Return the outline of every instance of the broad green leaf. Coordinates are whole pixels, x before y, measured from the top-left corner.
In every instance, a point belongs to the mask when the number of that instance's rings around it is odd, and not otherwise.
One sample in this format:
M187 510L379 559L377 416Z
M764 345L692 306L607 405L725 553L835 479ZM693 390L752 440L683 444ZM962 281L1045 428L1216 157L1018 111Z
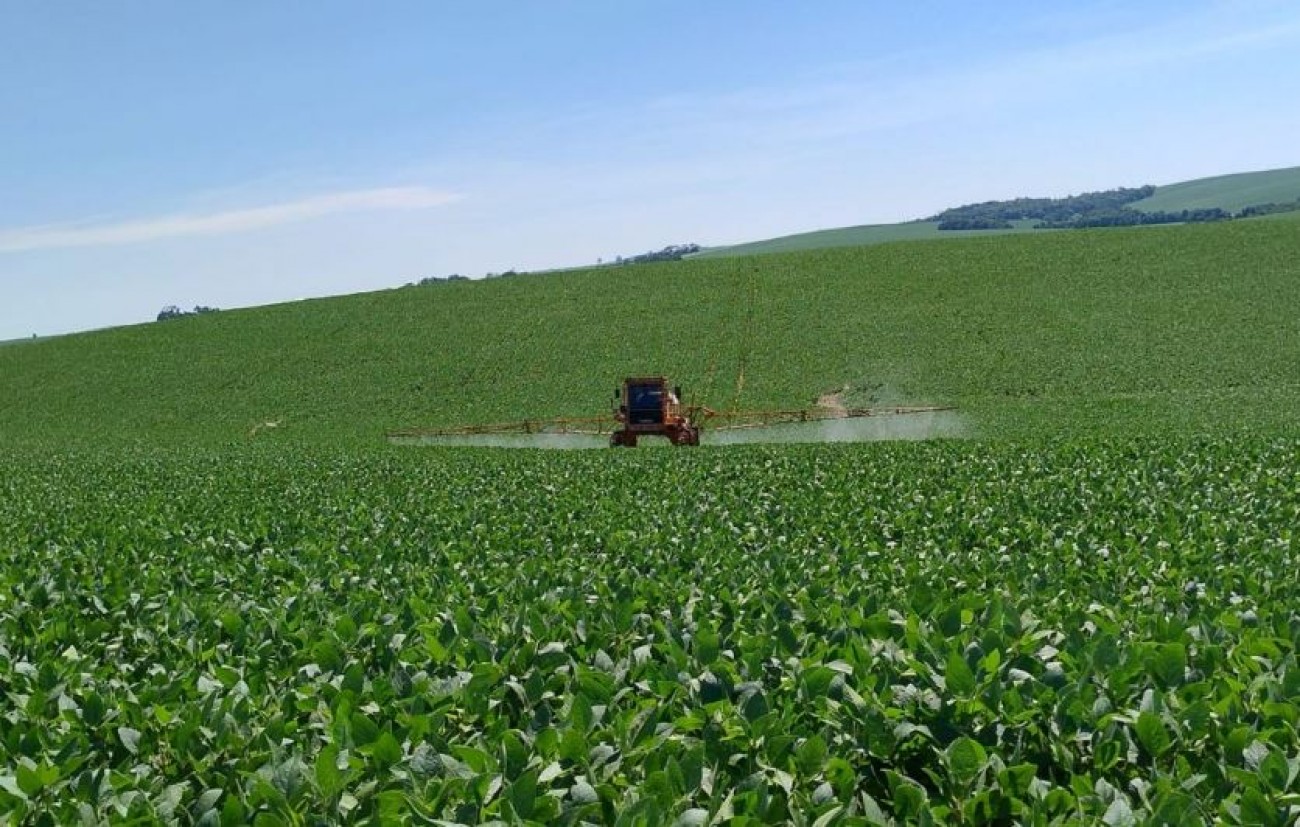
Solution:
M337 765L339 754L337 746L330 745L322 749L315 762L314 769L316 782L322 793L326 798L334 798L342 789L345 782L342 774Z
M923 787L913 780L893 771L887 771L886 775L889 782L894 814L895 818L914 824L928 809L928 797Z
M12 795L23 800L27 799L28 795L22 788L16 775L5 773L0 773L0 788Z
M803 680L809 697L814 698L825 696L829 690L838 673L829 667L817 665L808 669L803 674Z
M117 727L117 735L122 745L133 755L138 753L139 749L139 743L141 739L141 731L128 727Z
M1152 810L1151 823L1158 825L1167 825L1171 827L1179 827L1186 824L1197 823L1201 818L1194 799L1185 793L1174 790L1163 793L1153 805Z
M1152 652L1148 655L1146 665L1149 671L1165 686L1178 686L1183 683L1187 662L1186 648L1181 644L1168 643L1157 645Z
M82 719L88 727L94 728L103 722L106 710L106 705L102 697L96 692L92 691L83 698L81 703Z
M683 811L678 817L674 823L678 827L703 827L709 823L709 810L700 808L690 808Z
M24 797L31 797L36 795L45 787L45 783L37 769L24 763L18 763L16 770L16 784Z
M246 810L240 800L235 796L228 796L223 805L221 813L221 821L222 827L235 827L238 825L247 824Z
M826 761L828 753L825 741L820 735L815 734L805 739L796 749L796 765L800 774L805 777L811 777L820 772Z
M381 768L388 768L399 762L403 758L402 746L390 732L383 731L374 742L372 748L372 755Z
M977 742L969 738L962 737L950 744L946 752L949 766L952 773L960 783L966 784L972 781L983 768L987 760L987 755L983 747Z
M570 799L577 804L589 804L599 802L599 796L596 790L587 781L579 780L570 788L569 793Z
M968 695L974 692L977 686L974 674L959 651L951 650L946 661L945 672L945 686L947 691L960 695Z
M201 814L213 809L221 797L224 792L219 789L213 788L205 790L193 804L191 810L192 812Z
M1258 769L1260 777L1271 791L1278 792L1286 791L1290 776L1290 768L1286 759L1278 750L1270 749L1268 754L1259 764Z
M1242 793L1239 804L1243 824L1270 826L1283 824L1283 820L1278 808L1269 799L1263 792L1251 786Z
M1138 821L1126 797L1120 794L1113 799L1103 815L1102 822L1109 827L1136 827Z
M843 807L838 805L831 808L817 818L813 823L813 827L830 827L840 815L844 811Z
M510 785L506 794L515 814L524 819L530 818L534 811L535 800L538 794L537 785L538 771L534 769L525 772Z
M1138 740L1145 750L1152 755L1157 757L1162 755L1171 747L1171 739L1164 724L1159 715L1151 712L1141 712L1138 717L1135 727Z
M373 720L361 712L354 712L349 721L353 743L359 746L371 744L379 735L380 730Z
M694 638L695 654L698 662L705 665L711 665L718 657L720 646L720 639L716 630L706 623L701 623L697 629Z

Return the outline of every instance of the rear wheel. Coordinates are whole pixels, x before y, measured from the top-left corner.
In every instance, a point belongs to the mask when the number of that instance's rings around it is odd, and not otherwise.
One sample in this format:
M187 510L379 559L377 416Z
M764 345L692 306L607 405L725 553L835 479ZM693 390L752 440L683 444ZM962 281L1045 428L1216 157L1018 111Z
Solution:
M614 431L610 437L610 447L636 447L636 435L634 434L622 431Z

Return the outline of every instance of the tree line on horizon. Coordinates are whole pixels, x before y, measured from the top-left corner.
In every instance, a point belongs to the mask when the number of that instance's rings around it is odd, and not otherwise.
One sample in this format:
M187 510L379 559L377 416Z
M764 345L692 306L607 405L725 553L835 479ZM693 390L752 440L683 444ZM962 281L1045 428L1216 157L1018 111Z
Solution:
M157 314L156 321L160 322L183 317L200 315L219 312L219 308L200 305L196 305L192 310L187 311L182 309L176 305L167 305Z
M1300 198L1292 202L1252 205L1235 212L1216 207L1166 211L1144 211L1133 209L1131 204L1154 195L1156 187L1151 184L1133 188L1119 188L1057 198L1020 198L971 204L945 210L924 220L938 223L938 230L1012 230L1014 221L1035 220L1034 229L1069 229L1220 221L1300 210Z
M700 244L692 243L672 244L660 249L630 256L618 256L612 261L607 262L602 259L597 261L597 266L616 266L680 260L703 249ZM445 276L424 277L416 281L407 282L404 287L425 287L454 282L471 280L467 276L456 274ZM528 271L520 271L510 269L499 273L490 272L483 275L483 279L502 278L533 274Z
M612 264L618 265L652 263L656 262L681 260L687 256L698 252L702 249L700 245L695 243L669 245L661 249L631 256L618 256Z

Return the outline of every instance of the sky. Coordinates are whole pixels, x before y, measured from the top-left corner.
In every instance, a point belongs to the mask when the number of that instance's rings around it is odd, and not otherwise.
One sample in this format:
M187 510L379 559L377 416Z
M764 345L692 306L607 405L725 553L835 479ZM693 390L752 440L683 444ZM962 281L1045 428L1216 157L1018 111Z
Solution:
M815 229L913 219L964 203L1025 195L1048 196L1300 164L1300 4L1290 0L1081 0L1077 2L918 0L907 2L748 0L619 0L340 2L333 0L205 3L0 0L0 340L150 321L165 305L236 307L395 287L424 277L580 266L678 243L729 244Z

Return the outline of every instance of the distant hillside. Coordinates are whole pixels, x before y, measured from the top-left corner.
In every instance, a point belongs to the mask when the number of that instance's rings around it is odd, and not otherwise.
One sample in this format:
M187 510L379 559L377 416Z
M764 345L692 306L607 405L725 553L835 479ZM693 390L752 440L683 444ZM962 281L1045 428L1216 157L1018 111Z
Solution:
M1131 204L1133 208L1148 212L1157 211L1175 211L1187 209L1219 208L1230 211L1238 211L1248 207L1262 204L1292 202L1300 198L1300 167L1243 173L1200 179L1159 187L1151 197Z
M955 404L974 435L997 437L1300 428L1300 338L1292 334L1300 311L1300 236L1289 219L1122 230L1052 231L721 259L707 259L439 284L194 316L0 348L0 445L84 446L225 444L243 441L382 445L385 429L607 413L611 390L623 375L665 373L685 387L687 400L717 407L803 407L827 393L842 393L846 403Z
M988 236L990 231L939 231L937 221L918 221L893 224L869 225L823 230L728 246L706 249L690 258L712 258L868 245L898 241L958 238L972 236ZM1034 221L1013 222L1013 229L1000 232L1032 232Z
M996 218L971 223L968 230L938 229L946 219L968 219L967 212L977 216L981 208L1005 206L1008 217L1027 206L1048 207L1044 215L1058 219L1051 211L1052 205L1069 207L1076 199L1023 198L1002 202L990 202L947 210L926 221L838 228L802 233L728 246L708 248L696 256L709 258L875 244L903 240L950 238L965 235L988 235L1032 231L1038 220L1008 218L1006 227L996 228ZM1184 219L1213 218L1216 209L1233 215L1247 208L1265 205L1292 205L1300 199L1300 167L1220 176L1156 187L1151 196L1137 200L1122 197L1117 204L1144 214L1165 213L1164 221L1177 220L1184 211L1193 214ZM1120 188L1109 193L1095 193L1103 202L1108 194L1137 192ZM948 226L962 226L951 221ZM1111 223L1103 219L1097 223ZM987 229L973 228L982 225Z

